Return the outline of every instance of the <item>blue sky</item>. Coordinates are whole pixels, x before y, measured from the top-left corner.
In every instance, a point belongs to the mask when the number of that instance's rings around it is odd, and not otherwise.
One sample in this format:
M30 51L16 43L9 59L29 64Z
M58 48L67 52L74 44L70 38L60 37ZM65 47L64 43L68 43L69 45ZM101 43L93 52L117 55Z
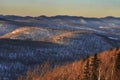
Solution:
M14 15L31 16L35 16L46 15L50 16L59 15L64 15L81 16L95 17L112 16L119 16L120 18L120 0L0 0L0 14L10 15Z

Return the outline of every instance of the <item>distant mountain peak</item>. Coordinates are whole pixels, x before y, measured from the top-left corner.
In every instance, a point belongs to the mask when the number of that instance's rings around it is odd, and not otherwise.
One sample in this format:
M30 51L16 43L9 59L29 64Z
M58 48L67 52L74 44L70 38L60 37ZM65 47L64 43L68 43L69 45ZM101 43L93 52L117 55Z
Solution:
M103 18L108 19L120 19L120 17L115 17L111 16L107 16Z

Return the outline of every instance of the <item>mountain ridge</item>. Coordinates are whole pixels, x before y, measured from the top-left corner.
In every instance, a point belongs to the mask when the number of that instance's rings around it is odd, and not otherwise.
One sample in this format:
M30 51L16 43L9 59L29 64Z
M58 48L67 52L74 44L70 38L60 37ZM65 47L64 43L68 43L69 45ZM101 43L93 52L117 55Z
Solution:
M1 77L10 80L16 80L17 78L20 74L24 74L27 70L32 70L35 66L50 60L54 62L53 65L60 65L80 60L89 55L90 56L103 51L111 49L111 48L120 47L120 20L119 18L111 17L112 16L101 18L88 18L84 17L68 16L53 16L49 17L45 16L31 17L30 16L24 17L16 16L12 15L14 16L0 16L0 66L0 70L2 73L0 74L0 79L2 78Z
M20 19L25 18L76 18L77 20L77 18L90 19L91 18L92 19L96 19L94 18L99 19L106 19L104 18L109 19L113 19L111 18L116 19L120 19L120 17L109 16L101 17L91 17L77 16L73 16L65 15L61 15L49 16L43 15L34 17L32 16L26 16L12 15L0 15L0 18L14 18L12 19L17 18L22 18Z

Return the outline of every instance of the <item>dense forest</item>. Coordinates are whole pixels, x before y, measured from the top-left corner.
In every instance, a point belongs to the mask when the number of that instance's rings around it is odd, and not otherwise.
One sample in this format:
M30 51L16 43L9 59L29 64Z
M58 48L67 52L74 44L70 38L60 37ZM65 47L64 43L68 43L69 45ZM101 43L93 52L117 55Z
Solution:
M89 56L79 61L78 61L64 65L60 66L56 66L53 68L50 67L49 63L43 64L45 65L38 66L35 70L31 71L29 71L25 74L27 75L23 75L18 78L18 80L119 80L120 78L120 49L118 48L114 48L116 49L112 49L108 51L105 51L99 54L95 54L95 55L89 57Z

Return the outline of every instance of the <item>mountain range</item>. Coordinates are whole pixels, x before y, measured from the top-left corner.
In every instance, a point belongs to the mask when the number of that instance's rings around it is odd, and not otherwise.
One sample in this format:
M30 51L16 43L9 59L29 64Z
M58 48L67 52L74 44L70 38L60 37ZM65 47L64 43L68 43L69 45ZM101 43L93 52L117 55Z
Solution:
M11 15L0 15L0 71L1 71L0 75L0 79L7 80L16 80L19 75L21 74L25 74L25 72L34 68L38 65L42 64L47 61L49 61L53 62L53 65L60 65L76 61L82 59L87 56L91 56L97 53L99 53L112 48L120 47L120 18L110 16L101 18L94 18L71 16L61 16L61 15L49 17L45 16L41 16L35 17L28 16L24 17Z

